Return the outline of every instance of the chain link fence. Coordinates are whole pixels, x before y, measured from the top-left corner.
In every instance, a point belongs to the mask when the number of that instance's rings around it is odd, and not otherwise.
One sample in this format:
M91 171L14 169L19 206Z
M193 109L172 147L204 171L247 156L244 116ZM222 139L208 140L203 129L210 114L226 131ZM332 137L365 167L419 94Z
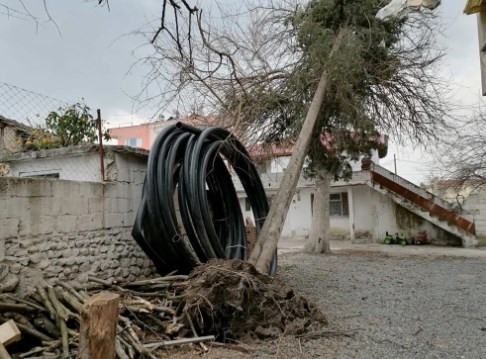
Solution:
M0 115L8 119L14 120L28 126L35 127L43 127L47 116L52 111L58 110L60 107L64 107L69 104L62 100L24 89L4 82L0 82Z
M26 152L32 149L29 142L35 136L37 143L42 145L43 138L36 134L32 136L36 129L45 127L45 120L50 112L55 111L70 104L65 101L18 87L4 82L0 82L0 116L6 119L0 122L0 176L31 177L44 177L71 180L96 182L103 181L104 173L101 169L101 159L99 153L90 149L92 146L85 144L86 150L79 148L59 148L41 156L42 158L23 156L22 152ZM49 148L47 145L39 148ZM47 135L44 140L49 141Z

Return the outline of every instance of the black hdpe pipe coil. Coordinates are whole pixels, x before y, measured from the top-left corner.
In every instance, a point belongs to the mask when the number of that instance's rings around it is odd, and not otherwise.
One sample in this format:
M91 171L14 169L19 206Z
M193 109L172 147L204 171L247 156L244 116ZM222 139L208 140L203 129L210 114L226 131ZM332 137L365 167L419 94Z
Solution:
M242 184L252 208L256 230L260 230L267 215L269 207L265 192L258 173L245 148L228 130L215 127L202 130L179 122L163 129L154 142L149 155L141 202L131 234L143 250L152 260L161 275L176 270L183 273L188 273L196 266L213 258L222 258L246 260L248 256L247 249L245 225L238 198L228 166L232 167ZM275 275L277 266L277 257L276 252L268 274Z

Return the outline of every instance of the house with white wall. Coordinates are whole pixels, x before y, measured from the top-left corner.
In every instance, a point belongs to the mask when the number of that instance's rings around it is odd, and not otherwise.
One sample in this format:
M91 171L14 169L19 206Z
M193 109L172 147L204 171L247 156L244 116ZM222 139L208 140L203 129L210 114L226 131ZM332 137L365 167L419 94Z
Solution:
M459 214L456 207L436 196L379 166L379 159L387 154L374 150L371 157L372 163L369 168L358 161L351 163L353 171L350 181L336 181L332 183L329 200L330 214L331 236L335 238L349 238L355 243L364 243L382 242L386 232L392 234L399 233L411 237L425 230L431 243L472 247L477 243L473 215L463 210ZM282 236L293 238L308 238L311 226L313 201L316 189L313 181L301 175L284 226ZM255 159L260 162L261 179L270 201L277 191L291 155L291 151L272 151L271 156ZM242 187L237 185L241 208L245 218L252 218L252 212Z

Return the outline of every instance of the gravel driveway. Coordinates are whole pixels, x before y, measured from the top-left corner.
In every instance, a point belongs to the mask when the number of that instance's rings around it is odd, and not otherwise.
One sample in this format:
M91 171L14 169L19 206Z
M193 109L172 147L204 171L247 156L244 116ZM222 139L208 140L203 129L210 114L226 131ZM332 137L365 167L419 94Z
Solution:
M431 247L421 251L426 255L404 255L398 245L395 253L349 249L336 251L333 255L313 255L294 251L280 254L278 277L318 304L329 321L329 326L316 338L281 337L280 340L242 345L251 351L247 353L212 347L202 358L266 358L292 359L297 358L363 359L442 358L486 359L486 259L479 250L476 257L466 258L454 256L443 256L443 248ZM186 352L167 353L167 358L201 358L200 354L188 348Z
M318 339L293 344L286 341L284 349L280 348L278 356L285 357L296 355L301 357L330 358L461 358L486 359L486 260L481 258L465 258L438 256L389 256L383 253L356 251L347 251L328 256L299 253L285 253L280 258L279 277L299 291L318 302L330 323L327 335ZM289 351L289 347L299 346L298 352Z

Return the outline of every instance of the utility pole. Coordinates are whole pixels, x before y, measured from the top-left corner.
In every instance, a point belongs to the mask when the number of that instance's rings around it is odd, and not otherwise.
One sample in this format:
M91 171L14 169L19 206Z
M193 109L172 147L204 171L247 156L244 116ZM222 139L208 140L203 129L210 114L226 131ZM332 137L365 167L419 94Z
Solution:
M396 154L394 154L394 171L396 176L397 174L397 169L396 158Z

